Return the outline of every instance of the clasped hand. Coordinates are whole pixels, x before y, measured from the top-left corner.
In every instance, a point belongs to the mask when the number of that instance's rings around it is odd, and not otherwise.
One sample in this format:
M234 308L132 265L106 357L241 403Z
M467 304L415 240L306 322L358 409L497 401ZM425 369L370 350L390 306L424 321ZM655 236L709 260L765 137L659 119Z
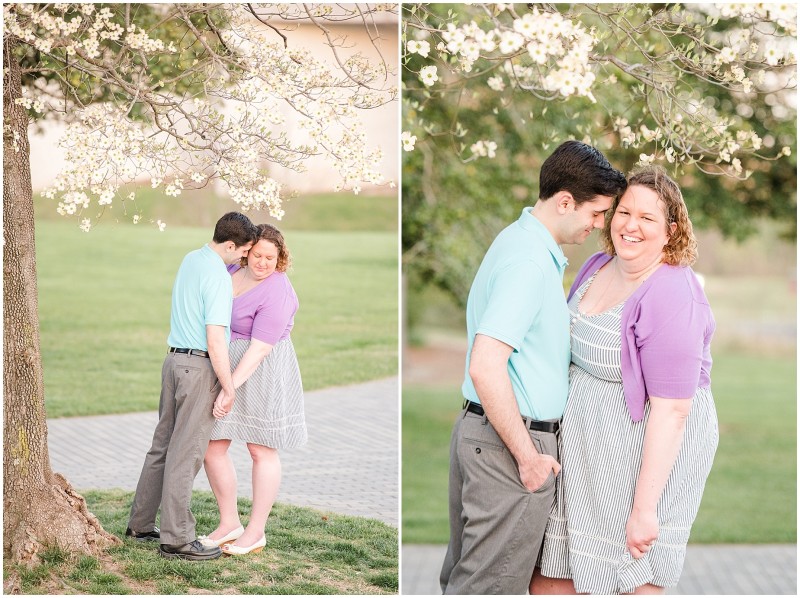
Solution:
M222 419L230 412L235 398L235 394L229 394L223 389L217 397L214 403L212 413L216 419Z

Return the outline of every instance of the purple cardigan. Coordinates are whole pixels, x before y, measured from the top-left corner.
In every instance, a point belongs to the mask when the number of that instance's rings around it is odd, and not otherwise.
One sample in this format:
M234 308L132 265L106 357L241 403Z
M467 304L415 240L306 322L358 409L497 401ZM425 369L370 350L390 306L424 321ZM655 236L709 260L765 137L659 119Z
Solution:
M663 398L693 398L698 388L709 388L711 364L710 343L715 327L715 321L706 297L697 278L689 267L662 265L626 300L621 317L621 365L624 395L632 421L642 421L646 400L651 396ZM591 256L581 268L570 290L568 298L595 272L611 260L611 256L601 252Z

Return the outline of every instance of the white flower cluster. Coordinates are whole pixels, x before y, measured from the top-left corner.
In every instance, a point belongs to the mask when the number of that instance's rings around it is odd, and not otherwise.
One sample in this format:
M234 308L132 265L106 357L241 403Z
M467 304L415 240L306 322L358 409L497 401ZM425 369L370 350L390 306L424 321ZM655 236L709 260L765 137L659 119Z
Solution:
M474 63L482 56L493 60L506 59L513 62L510 79L512 83L527 88L531 86L565 97L580 96L594 100L591 89L596 77L589 67L589 55L597 41L594 33L556 12L543 11L534 6L531 11L513 20L510 27L498 24L486 32L473 21L466 25L459 26L448 22L446 30L441 31L441 37L447 43L439 49L458 57L461 71L471 73ZM498 91L505 87L505 82L497 76L490 79L489 84L491 88Z
M15 36L28 43L41 52L47 54L57 47L64 47L69 55L81 54L90 60L101 57L102 42L118 42L122 40L135 50L140 50L147 53L161 52L165 51L164 41L150 38L145 31L132 24L127 30L118 23L113 22L114 11L107 7L96 10L93 5L52 4L46 11L33 4L14 4L4 7L3 16L3 33Z
M797 35L797 5L793 3L729 3L715 5L723 18L737 18L772 21L782 27L791 35Z
M680 139L688 136L685 126L685 119L678 113L669 130L659 128L651 129L643 122L639 127L639 132L634 131L626 119L617 117L612 127L619 134L621 146L638 148L654 143L663 151L663 158L669 163L684 162L692 158L687 151L676 151L676 148L682 148ZM730 128L733 122L707 111L706 118L715 118L716 124L707 140L709 144L714 146L717 156L717 164L729 164L732 174L739 176L743 173L741 159L734 155L745 148L757 151L762 147L762 139L753 131L737 130L734 136ZM651 165L659 156L659 151L651 153L641 153L637 165Z
M37 113L42 114L44 107L40 100L33 100L29 98L25 97L15 98L15 102L17 105L21 105L28 110L33 109Z
M268 209L275 218L282 218L282 186L267 174L265 166L270 163L303 172L307 158L321 155L341 176L334 188L360 191L362 183L383 184L383 175L379 172L380 150L367 147L365 133L359 118L359 110L378 107L396 96L396 89L386 87L387 71L381 60L374 64L357 54L337 65L325 63L293 45L288 50L271 35L242 5L230 4L214 8L225 12L229 27L220 33L230 55L216 56L210 46L183 71L189 80L203 80L203 87L180 98L174 94L173 81L164 82L145 70L129 84L131 65L157 61L165 53L178 52L174 42L155 38L137 24L122 27L113 21L119 10L91 5L54 4L43 9L21 4L4 6L4 32L46 54L61 47L71 56L70 61L115 90L121 104L93 104L85 109L71 108L74 119L60 142L67 165L43 194L58 201L57 211L63 215L81 215L93 202L102 209L110 207L120 186L146 175L154 189L162 188L166 196L178 197L188 188L203 186L212 178L225 182L233 199L245 209ZM311 5L307 8L318 17L360 18L358 8ZM162 5L157 10L167 19L186 19L181 7ZM133 101L149 110L150 121L128 116ZM284 5L287 17L309 19L305 7ZM16 103L40 113L45 107L41 100L20 98ZM304 130L307 139L291 141L288 130ZM80 227L88 232L92 222L85 217ZM230 70L225 63L234 60L238 68ZM281 107L289 106L290 123ZM156 225L162 232L166 224L159 221ZM256 6L256 10L276 10L269 7ZM222 113L220 99L228 105ZM416 50L424 53L424 42Z
M497 144L493 141L485 140L480 140L473 144L472 144L470 148L474 156L479 157L485 157L492 158L496 157Z

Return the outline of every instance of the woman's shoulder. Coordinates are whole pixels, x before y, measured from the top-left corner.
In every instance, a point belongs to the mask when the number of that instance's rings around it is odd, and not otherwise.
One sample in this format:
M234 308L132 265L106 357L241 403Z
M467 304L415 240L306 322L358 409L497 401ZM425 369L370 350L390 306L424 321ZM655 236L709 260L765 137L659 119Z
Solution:
M276 271L269 276L267 280L272 286L277 287L290 288L291 284L286 272Z
M664 265L651 278L651 283L647 293L642 296L643 301L647 296L649 301L655 301L661 297L665 302L682 299L691 299L699 303L708 304L703 288L703 282L690 266L682 266Z
M274 271L260 286L262 296L274 299L286 295L292 295L295 293L290 281L285 272Z

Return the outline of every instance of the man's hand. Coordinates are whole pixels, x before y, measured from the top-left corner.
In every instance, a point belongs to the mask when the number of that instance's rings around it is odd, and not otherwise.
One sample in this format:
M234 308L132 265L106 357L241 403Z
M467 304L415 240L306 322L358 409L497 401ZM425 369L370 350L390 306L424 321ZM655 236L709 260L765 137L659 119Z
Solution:
M229 413L235 399L235 393L228 393L223 389L217 397L214 403L212 413L216 419L221 419Z
M519 466L520 479L522 483L529 491L534 492L541 488L545 483L551 471L554 477L560 472L561 466L552 456L545 454L540 454L527 464Z
M657 516L655 511L649 511L644 512L634 509L631 514L626 525L626 546L631 555L635 559L642 558L651 548L658 536L659 530L659 525Z

